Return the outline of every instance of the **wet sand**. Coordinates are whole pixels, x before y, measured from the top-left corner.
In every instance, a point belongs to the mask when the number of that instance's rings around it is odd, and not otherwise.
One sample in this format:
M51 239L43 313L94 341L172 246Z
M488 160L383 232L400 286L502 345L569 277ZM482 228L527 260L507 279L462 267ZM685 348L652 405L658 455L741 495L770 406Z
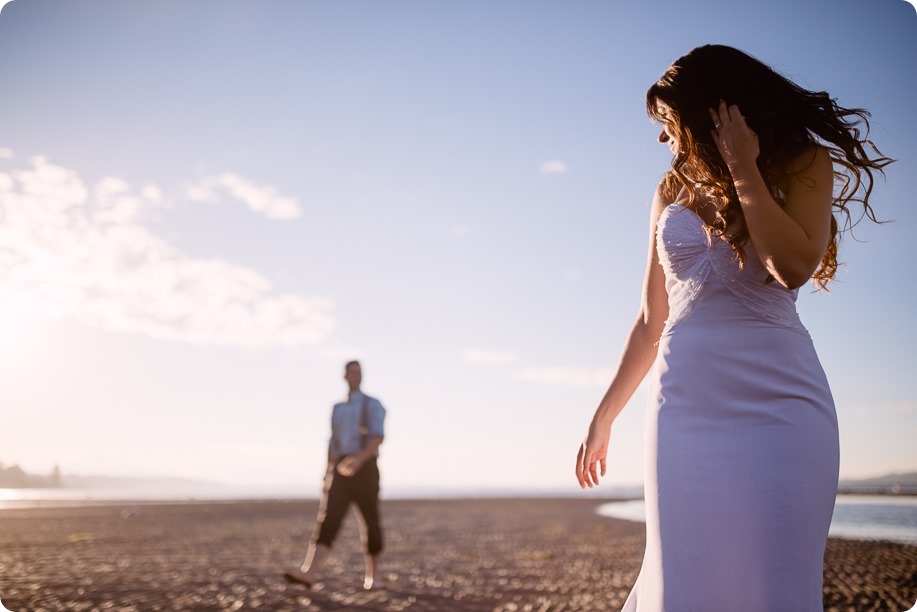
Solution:
M644 545L644 525L600 516L594 512L601 499L489 499L479 500L384 501L383 519L386 532L385 589L368 592L362 590L362 564L356 519L348 517L322 578L311 590L284 582L281 572L301 562L313 525L318 503L311 501L138 505L132 514L125 504L97 507L0 510L0 601L12 612L51 610L319 610L504 611L619 610L639 569ZM909 610L917 600L917 546L831 539L826 553L825 610Z

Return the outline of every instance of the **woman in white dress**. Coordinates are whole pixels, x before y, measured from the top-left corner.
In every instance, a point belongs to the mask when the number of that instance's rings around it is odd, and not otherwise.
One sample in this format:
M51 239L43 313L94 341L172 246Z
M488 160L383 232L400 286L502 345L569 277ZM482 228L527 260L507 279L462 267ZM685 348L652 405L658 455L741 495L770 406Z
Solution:
M604 472L611 425L648 371L653 370L646 419L645 483L647 543L642 568L624 611L809 612L822 610L823 555L839 476L837 422L831 392L809 336L795 312L796 292L811 279L821 289L834 277L837 266L838 215L849 229L852 203L875 222L869 200L874 174L890 163L856 127L868 128L867 111L840 107L827 93L806 91L742 51L708 44L675 61L647 93L647 113L663 127L658 139L674 152L672 167L657 187L651 211L649 255L641 308L609 388L598 407L577 456L576 475L581 487L595 486Z

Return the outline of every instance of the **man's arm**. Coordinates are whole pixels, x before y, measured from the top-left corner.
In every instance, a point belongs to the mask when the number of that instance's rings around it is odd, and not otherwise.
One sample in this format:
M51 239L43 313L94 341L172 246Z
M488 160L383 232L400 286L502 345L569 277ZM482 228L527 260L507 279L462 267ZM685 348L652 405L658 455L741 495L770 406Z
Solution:
M344 476L352 476L360 469L365 462L375 457L384 438L384 425L385 409L378 400L372 399L367 407L367 438L363 447L360 451L345 458L338 467L338 473Z

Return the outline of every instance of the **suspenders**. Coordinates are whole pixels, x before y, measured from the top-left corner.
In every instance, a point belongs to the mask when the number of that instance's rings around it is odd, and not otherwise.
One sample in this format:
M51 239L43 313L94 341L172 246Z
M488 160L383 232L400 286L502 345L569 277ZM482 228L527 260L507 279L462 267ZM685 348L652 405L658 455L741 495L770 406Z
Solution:
M364 394L363 402L361 406L360 423L360 442L361 449L366 447L369 432L368 425L368 418L367 414L369 397Z

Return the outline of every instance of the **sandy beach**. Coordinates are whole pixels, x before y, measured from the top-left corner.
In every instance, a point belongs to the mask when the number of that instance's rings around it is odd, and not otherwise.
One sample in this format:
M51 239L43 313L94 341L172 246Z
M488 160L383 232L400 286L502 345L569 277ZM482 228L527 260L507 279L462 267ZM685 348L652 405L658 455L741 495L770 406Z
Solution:
M310 590L284 582L282 571L301 562L318 507L315 501L113 505L93 507L0 510L0 600L10 611L73 610L425 610L516 611L619 610L639 569L644 545L644 525L600 516L595 511L602 499L488 499L476 500L384 501L383 519L386 530L385 588L369 592L362 591L362 564L356 520L349 516L321 581ZM825 610L909 610L917 599L917 546L831 539L826 553Z

